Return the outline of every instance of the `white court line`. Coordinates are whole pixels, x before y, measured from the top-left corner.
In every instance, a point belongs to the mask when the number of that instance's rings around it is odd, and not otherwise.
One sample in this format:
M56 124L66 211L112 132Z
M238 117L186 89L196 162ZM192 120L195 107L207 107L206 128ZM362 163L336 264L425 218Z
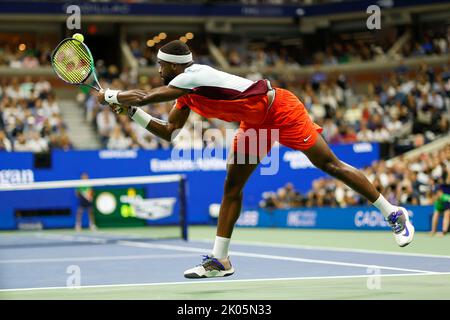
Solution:
M233 240L232 243L254 246L259 246L281 248L289 248L298 249L313 250L332 251L343 252L347 252L364 253L375 254L392 255L425 257L434 258L439 258L450 259L450 255L442 255L430 254L414 253L398 252L378 250L374 250L360 249L336 247L316 246L299 245L291 244L282 244L270 243L255 241L249 241ZM191 241L197 241L207 243L214 243L214 241L209 239L194 239Z
M291 261L300 262L342 266L351 267L372 268L376 267L376 268L396 271L400 271L426 273L434 273L434 271L400 268L385 266L350 263L316 259L310 259L290 257L273 255L269 255L235 251L230 251L230 255L277 260ZM192 247L163 244L151 244L144 242L120 240L115 244L127 246L145 248L162 249L189 252L194 252L205 253L205 249ZM71 236L61 235L61 240L77 241L77 236ZM52 236L53 240L58 238L58 234L53 234ZM89 241L89 237L83 237L83 241ZM92 238L97 242L99 238Z
M249 245L270 247L281 248L289 248L311 250L333 251L342 252L347 252L364 253L386 255L396 255L403 256L422 257L437 258L450 259L450 255L443 255L431 254L417 253L399 252L378 250L360 249L340 247L314 246L290 244L272 243L256 241L232 240L232 243L240 244L245 245ZM214 243L214 241L210 239L190 239L193 241L208 243ZM142 236L141 234L120 234L121 236L130 235L130 238L134 238ZM105 231L101 232L97 232L107 235L109 233Z
M61 241L66 241L83 242L98 243L105 244L112 240L110 239L101 238L95 237L86 236L74 235L52 234L50 234L38 233L34 235L39 238L55 240Z
M374 275L348 275L344 276L326 276L322 277L318 276L312 277L302 277L280 278L243 279L233 280L195 280L179 282L148 283L124 284L96 285L91 285L76 287L47 287L25 288L0 289L0 292L26 291L41 290L57 290L61 289L72 290L77 290L93 288L104 288L144 286L189 285L193 284L198 285L198 284L221 283L259 282L280 281L307 280L326 280L341 279L364 278L374 277ZM450 272L435 272L433 273L419 273L397 274L377 274L376 277L403 277L420 276L449 275Z
M178 258L181 257L192 257L192 254L155 254L153 255L136 255L114 256L108 256L86 257L78 257L56 258L52 258L20 259L0 260L0 264L9 264L32 263L37 263L58 262L81 261L106 261L127 260L150 259Z
M260 254L237 251L230 251L230 255L237 256L260 258L276 260L292 261L301 262L321 264L331 265L335 265L351 267L376 268L389 270L400 271L414 272L425 273L434 273L434 271L400 268L385 266L350 263L315 259L308 259L291 257L272 255ZM118 241L117 244L122 245L136 247L146 248L163 249L179 251L187 251L205 253L205 249L199 248L179 246L175 245L157 244L151 244L142 242L130 241Z

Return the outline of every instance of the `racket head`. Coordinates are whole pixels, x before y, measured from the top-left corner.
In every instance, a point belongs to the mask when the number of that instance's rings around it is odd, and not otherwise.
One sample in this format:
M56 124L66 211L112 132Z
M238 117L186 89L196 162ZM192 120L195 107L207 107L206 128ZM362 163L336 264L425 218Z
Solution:
M101 89L96 76L95 71L94 60L88 47L82 42L73 38L66 38L60 42L51 55L51 60L52 68L60 79L67 83L77 85L86 85L98 91ZM84 82L93 74L94 81L92 81L93 85Z

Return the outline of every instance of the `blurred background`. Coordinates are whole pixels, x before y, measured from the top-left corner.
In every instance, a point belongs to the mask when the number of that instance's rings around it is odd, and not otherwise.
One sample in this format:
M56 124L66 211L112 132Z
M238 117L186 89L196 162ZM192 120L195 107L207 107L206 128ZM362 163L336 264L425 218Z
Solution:
M188 183L188 221L192 224L214 224L217 216L225 174L225 162L171 161L173 147L190 148L228 147L230 141L201 136L168 143L147 132L124 116L118 116L97 102L94 91L65 84L53 73L49 60L52 51L61 40L78 32L83 34L96 62L96 68L103 88L147 90L162 85L157 71L156 52L166 42L176 39L186 42L194 53L194 61L255 80L266 78L275 86L290 89L304 103L314 121L324 128L323 136L344 161L362 169L390 202L413 207L418 230L430 231L435 202L448 191L445 186L450 184L450 1L428 0L339 1L335 0L147 1L1 1L0 9L0 186L43 181L78 179L84 171L92 178L120 177L176 173L186 174ZM269 177L255 173L245 190L243 215L237 225L314 228L383 229L387 226L379 213L373 213L365 200L348 188L313 168L302 154L281 147L279 153L279 174ZM63 194L55 204L55 194L49 191L28 204L1 203L0 229L74 227L77 202L74 192ZM214 127L225 134L227 129L235 130L239 124L206 119L192 113L186 126L190 130L196 121L202 121L203 132ZM173 101L143 107L154 116L166 120ZM381 9L380 29L368 29L368 7L374 3ZM81 12L80 27L70 29L67 20L73 14L72 5L77 5ZM441 212L450 210L446 201ZM331 212L333 219L325 219Z

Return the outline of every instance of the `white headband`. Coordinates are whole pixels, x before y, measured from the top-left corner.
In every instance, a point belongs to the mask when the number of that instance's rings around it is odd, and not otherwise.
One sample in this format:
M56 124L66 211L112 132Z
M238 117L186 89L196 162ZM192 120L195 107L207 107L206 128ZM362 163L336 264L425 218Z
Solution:
M188 63L192 61L192 53L190 53L186 55L174 55L165 53L160 50L159 49L157 56L158 59L168 62L178 64L183 64Z

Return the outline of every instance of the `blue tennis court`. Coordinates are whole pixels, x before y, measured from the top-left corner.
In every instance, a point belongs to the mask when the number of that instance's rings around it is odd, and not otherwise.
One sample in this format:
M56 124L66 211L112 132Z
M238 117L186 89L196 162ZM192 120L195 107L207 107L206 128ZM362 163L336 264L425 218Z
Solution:
M335 298L341 298L339 281L358 280L359 284L355 289L375 294L378 280L383 288L384 279L401 279L415 285L426 278L437 294L441 293L434 282L450 276L450 256L442 255L405 253L338 248L310 247L304 245L284 244L270 242L272 230L261 230L261 236L267 241L252 243L239 240L232 244L230 256L237 273L227 279L188 280L183 277L183 271L199 263L201 256L211 250L212 242L202 239L188 241L178 240L150 240L142 236L142 232L124 231L112 232L104 231L79 233L55 230L51 232L19 232L0 235L0 295L1 299L16 298L35 298L50 294L49 298L69 298L77 296L77 290L69 290L74 286L80 285L85 290L115 289L96 298L137 298L130 293L130 288L149 289L164 286L176 289L158 298L176 298L181 289L189 299L206 298L203 294L196 295L196 291L201 287L218 281L228 286L261 285L266 288L266 298L284 298L271 295L270 287L275 283L296 298L303 287L292 285L303 280L327 281L328 285L334 283ZM222 297L233 299L247 298L238 289L222 292L218 285L216 294L209 295L212 299ZM440 288L450 297L449 285ZM328 289L322 287L324 294ZM74 282L74 274L78 280ZM370 285L372 280L374 288Z

